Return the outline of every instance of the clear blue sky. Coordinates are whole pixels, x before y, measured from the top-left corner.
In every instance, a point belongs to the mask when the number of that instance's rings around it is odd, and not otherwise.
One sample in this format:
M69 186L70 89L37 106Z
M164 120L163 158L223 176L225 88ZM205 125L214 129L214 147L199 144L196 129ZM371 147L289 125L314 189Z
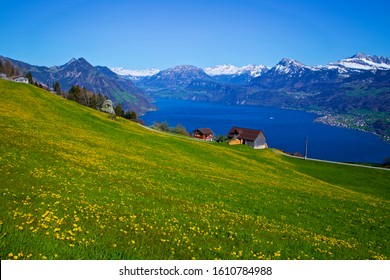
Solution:
M204 67L230 63L239 66L251 63L273 66L283 57L296 59L308 65L319 65L345 58L359 52L374 55L390 57L390 1L386 0L353 1L333 0L322 1L310 0L239 0L235 1L223 0L106 0L69 0L59 1L1 0L0 11L0 54L9 57L37 65L51 66L64 64L73 57L83 57L94 65L120 66L132 69L141 69L151 67L163 69L177 65L186 64Z

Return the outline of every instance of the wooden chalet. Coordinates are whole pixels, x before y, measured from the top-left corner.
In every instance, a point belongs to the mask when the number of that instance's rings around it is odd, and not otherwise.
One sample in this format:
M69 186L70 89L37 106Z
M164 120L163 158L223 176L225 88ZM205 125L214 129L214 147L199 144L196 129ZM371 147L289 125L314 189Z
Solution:
M206 141L211 141L213 140L213 136L214 134L212 130L208 128L199 128L193 131L193 137L199 139Z
M228 135L228 139L231 141L227 141L229 145L233 145L240 144L247 145L254 148L255 149L264 149L268 147L266 142L266 138L261 130L250 129L237 127L232 127L229 132Z

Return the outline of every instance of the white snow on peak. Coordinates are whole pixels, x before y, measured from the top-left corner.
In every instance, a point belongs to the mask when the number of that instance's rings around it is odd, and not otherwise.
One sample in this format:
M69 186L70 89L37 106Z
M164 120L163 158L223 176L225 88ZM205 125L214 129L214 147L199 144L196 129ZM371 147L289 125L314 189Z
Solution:
M374 56L367 56L363 54L358 54L354 56L349 58L348 58L332 63L328 64L328 68L335 69L339 69L340 72L345 72L346 70L363 71L387 70L390 70L390 62L388 59Z
M249 64L249 65L241 67L241 68L243 71L244 72L249 72L252 77L257 77L261 75L267 71L269 70L269 68L263 65L257 65Z
M110 69L117 74L123 76L143 77L152 76L160 72L160 70L155 68L150 68L139 70L134 70L126 69L122 67L114 67Z
M240 67L235 66L230 64L226 65L218 65L214 67L210 67L202 69L210 76L225 75L240 75L244 73L248 73L249 74L253 77L258 77L268 69L266 66L262 65L254 65L250 64L246 66Z
M74 62L78 60L77 59L73 57L68 63L69 64Z
M220 75L233 75L238 73L240 68L230 64L226 65L218 65L214 67L208 67L203 69L206 73L207 74L211 76Z
M296 60L288 59L284 58L274 67L275 71L275 72L287 74L299 73L303 71L304 69L308 69L314 71L318 70L318 69L314 67L308 66Z

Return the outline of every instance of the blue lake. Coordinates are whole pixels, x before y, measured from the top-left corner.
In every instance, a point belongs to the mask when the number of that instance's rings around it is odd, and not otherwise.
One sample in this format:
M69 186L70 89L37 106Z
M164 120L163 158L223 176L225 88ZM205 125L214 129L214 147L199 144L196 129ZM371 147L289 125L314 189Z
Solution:
M150 112L140 118L149 126L155 121L161 122L166 121L170 126L183 125L190 133L197 128L206 127L211 128L215 134L226 135L232 126L237 126L262 130L266 137L269 147L276 148L290 152L299 152L304 155L306 136L308 140L308 157L335 161L352 162L382 163L385 158L390 156L390 144L383 141L375 135L355 130L328 126L313 122L317 115L301 111L263 107L226 105L224 104L183 100L157 99L155 105L160 109L154 112Z

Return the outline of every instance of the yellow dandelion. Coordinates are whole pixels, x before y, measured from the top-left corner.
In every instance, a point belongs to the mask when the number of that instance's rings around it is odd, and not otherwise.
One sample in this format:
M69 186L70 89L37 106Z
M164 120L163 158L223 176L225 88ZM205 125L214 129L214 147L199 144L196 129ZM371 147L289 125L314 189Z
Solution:
M13 256L13 253L9 253L8 256L10 258L14 257Z

